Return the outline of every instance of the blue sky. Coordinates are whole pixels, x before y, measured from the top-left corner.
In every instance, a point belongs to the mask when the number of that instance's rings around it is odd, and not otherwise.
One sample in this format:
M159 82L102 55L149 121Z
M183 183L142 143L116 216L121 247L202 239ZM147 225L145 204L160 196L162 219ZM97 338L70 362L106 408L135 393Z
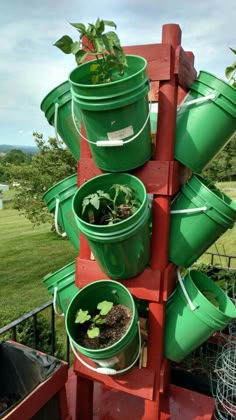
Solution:
M94 22L99 17L108 20L114 20L117 25L117 32L123 45L135 45L161 42L162 25L169 23L178 23L182 30L182 45L184 49L193 51L195 55L195 66L197 70L206 70L224 79L224 69L234 61L235 57L228 48L236 48L235 22L236 18L236 0L229 0L225 2L221 0L200 0L196 1L184 0L91 0L87 1L75 0L1 0L0 33L0 123L1 129L0 144L29 145L35 145L32 134L34 130L45 134L45 138L54 134L53 128L49 126L44 115L40 109L40 103L48 92L67 79L70 72L76 65L72 55L65 55L52 45L58 39L66 33L76 40L77 34L75 29L70 26L68 22Z

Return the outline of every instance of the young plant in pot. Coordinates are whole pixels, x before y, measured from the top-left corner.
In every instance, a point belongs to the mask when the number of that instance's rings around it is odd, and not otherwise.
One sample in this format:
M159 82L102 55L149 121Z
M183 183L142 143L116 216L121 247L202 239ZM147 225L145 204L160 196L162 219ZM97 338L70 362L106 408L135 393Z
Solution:
M79 39L75 41L68 35L62 36L54 45L67 54L73 54L78 65L69 75L72 99L72 115L75 127L81 137L88 141L93 158L97 166L101 169L108 172L125 172L136 168L147 162L151 157L152 150L151 145L151 133L148 97L149 81L146 71L147 62L143 57L132 55L126 55L122 47L118 36L113 30L105 32L106 26L116 28L116 24L111 21L103 20L98 18L94 25L90 23L86 26L82 23L72 23L73 27L79 32ZM85 137L80 131L79 124L82 123L86 133Z
M138 209L141 205L141 202L135 198L134 193L132 189L126 185L115 184L109 189L114 192L114 197L108 193L101 190L97 190L94 194L90 194L83 199L82 206L82 215L88 222L92 224L103 225L109 225L120 222L126 219L134 214Z
M229 66L225 69L225 75L228 80L228 83L231 84L232 87L236 88L236 61ZM236 50L232 48L229 49L236 55Z
M141 346L141 339L138 322L138 312L133 297L127 288L120 283L112 280L98 280L83 287L72 300L68 308L65 319L67 332L70 339L71 346L75 355L81 363L92 369L104 374L117 374L123 373L132 368L136 363L139 357ZM90 364L95 363L96 367Z
M121 174L102 174L89 180L81 185L74 196L72 206L80 232L86 237L93 254L102 271L111 278L116 279L125 279L133 277L141 273L149 263L150 259L150 215L151 213L148 198L144 184L136 177L130 174L123 173Z

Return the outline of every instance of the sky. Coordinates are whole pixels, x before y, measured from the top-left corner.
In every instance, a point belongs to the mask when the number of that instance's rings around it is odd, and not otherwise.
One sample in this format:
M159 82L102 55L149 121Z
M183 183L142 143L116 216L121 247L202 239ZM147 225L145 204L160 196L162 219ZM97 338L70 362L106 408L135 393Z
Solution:
M75 68L76 64L72 55L65 55L53 45L62 35L70 35L75 41L78 37L76 29L71 26L68 22L94 23L98 17L107 20L113 20L117 25L117 33L123 46L156 43L161 43L162 25L170 23L178 23L182 31L182 47L187 51L193 51L195 58L195 67L197 71L204 70L212 73L225 80L224 71L227 66L232 64L235 58L229 47L236 48L236 33L235 29L236 13L236 0L225 1L219 0L102 0L84 0L0 0L1 11L0 20L0 144L25 145L34 146L33 130L44 134L45 139L54 135L54 129L48 123L40 107L43 98L53 89L68 78L69 73Z

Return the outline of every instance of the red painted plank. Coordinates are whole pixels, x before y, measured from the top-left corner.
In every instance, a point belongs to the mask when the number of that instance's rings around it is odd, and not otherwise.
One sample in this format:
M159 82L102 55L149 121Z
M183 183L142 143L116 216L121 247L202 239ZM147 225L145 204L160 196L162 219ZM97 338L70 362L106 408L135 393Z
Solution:
M197 76L197 73L195 68L194 67L194 56L191 52L186 53L180 45L176 47L175 60L175 67L174 72L178 77L178 82L183 89L187 90L192 83L193 83Z
M126 374L119 376L118 375L112 376L105 375L95 372L91 374L90 370L82 365L79 361L75 359L74 364L74 369L76 373L82 376L90 378L92 376L94 380L105 385L117 390L121 391L147 399L151 400L153 396L153 389L155 374L152 370L145 368L140 369L137 367L132 368L132 370Z
M160 287L160 272L157 270L151 270L150 268L146 268L140 275L132 278L133 279L119 280L119 281L126 286L129 290L135 297L140 298L146 300L159 301ZM76 260L76 284L79 289L90 283L97 280L104 279L110 279L100 269L96 261L89 260L78 257Z

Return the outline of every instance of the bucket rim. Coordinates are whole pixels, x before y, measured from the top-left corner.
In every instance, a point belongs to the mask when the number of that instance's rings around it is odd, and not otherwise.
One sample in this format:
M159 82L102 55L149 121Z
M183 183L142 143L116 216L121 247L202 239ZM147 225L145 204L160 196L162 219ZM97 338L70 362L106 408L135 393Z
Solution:
M121 283L115 280L107 279L101 279L88 284L81 289L76 294L72 299L69 304L66 312L65 321L66 329L72 341L76 345L76 349L84 355L88 357L93 358L104 359L104 352L108 351L111 352L115 350L119 345L130 333L131 329L134 329L134 325L136 322L137 315L137 311L133 297L129 290ZM132 318L128 328L125 333L121 338L111 345L100 349L91 349L84 347L79 344L71 337L68 326L68 316L70 309L73 305L74 301L79 297L77 296L82 294L95 285L96 286L103 284L101 283L106 284L114 284L113 285L123 289L126 293L129 298L132 305ZM92 357L88 355L91 351ZM118 352L116 350L114 354ZM113 356L108 356L111 357Z
M75 184L67 186L67 187L65 186L60 192L61 194L64 190L68 190L68 188L71 188L75 186L77 187L77 173L76 173L69 176L58 182L51 187L43 194L42 199L48 203L53 199L55 199L55 191L54 190L63 185L63 183L70 180L71 179L75 178L76 181ZM53 196L51 197L46 198L47 195L51 195L49 194L53 192ZM56 195L58 195L58 191L57 193Z
M201 299L205 302L210 305L211 309L215 312L222 316L222 315L229 320L228 323L232 317L232 316L226 313L219 308L213 305L196 285L194 280L192 277L192 273L196 275L196 273L203 278L205 282L213 284L216 288L219 294L226 299L227 303L230 307L230 310L234 309L236 316L236 310L233 303L226 293L217 285L216 285L214 281L203 272L199 270L195 269L190 269L185 277L189 279L191 281L191 285L195 288L198 294L200 294ZM226 323L222 320L217 320L220 324L224 324ZM197 313L202 312L197 309L194 312L197 317ZM180 291L180 289L177 290ZM186 302L186 297L185 300Z
M69 267L73 267L73 265L75 270L75 266L76 262L75 260L67 264L60 269L56 270L55 272L46 274L43 278L43 282L45 283L50 279L60 273L64 271L65 269L66 271ZM63 278L63 280L65 276L70 275L70 273L68 273L64 275Z
M78 188L73 197L72 202L72 207L75 214L79 221L84 227L90 231L91 230L91 226L96 227L97 232L101 231L100 232L99 235L102 235L102 230L103 232L104 228L109 227L109 225L100 225L94 224L92 225L88 222L87 222L80 217L75 210L75 202L78 194L80 194L83 187L89 182L91 182L91 183L95 180L103 178L103 179L111 177L115 175L119 176L119 175L123 176L123 175L127 176L132 179L139 184L143 191L144 196L140 206L136 212L132 215L128 217L128 219L125 219L120 222L119 222L114 225L117 225L122 229L123 226L127 224L127 220L129 220L129 224L130 223L136 218L137 218L138 213L142 212L145 206L146 206L147 198L147 194L145 186L140 179L135 176L131 174L127 173L123 172L125 173L107 173L99 175L91 179L84 183Z
M46 107L46 102L49 100L50 96L55 95L56 90L57 90L63 87L64 86L66 87L67 85L67 89L64 90L66 91L62 91L58 97L59 97L64 94L70 91L70 85L69 80L67 80L58 85L54 88L49 91L48 93L43 99L40 105L40 109L44 112L46 112L49 106L51 106L55 101L53 100L51 104L47 106Z
M116 80L111 82L98 84L91 84L75 82L72 78L74 74L79 72L81 68L87 66L92 63L98 61L96 60L97 59L88 61L75 68L69 73L69 77L68 78L71 85L79 87L85 87L89 89L94 89L95 86L97 90L98 89L103 89L110 86L115 86L119 84L124 80L127 81L131 79L136 75L144 71L147 66L147 60L143 57L138 55L126 54L126 57L137 58L141 60L139 61L143 61L143 67L134 73L128 76L124 79Z

